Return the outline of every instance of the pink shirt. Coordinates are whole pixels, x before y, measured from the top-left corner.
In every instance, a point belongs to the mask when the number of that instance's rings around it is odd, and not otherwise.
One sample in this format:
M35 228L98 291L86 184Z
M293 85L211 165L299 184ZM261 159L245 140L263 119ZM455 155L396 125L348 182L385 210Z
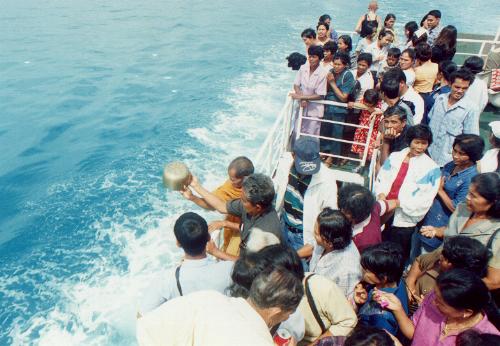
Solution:
M313 95L315 94L325 96L327 92L327 81L326 76L328 72L325 68L320 65L311 75L310 72L310 66L307 61L299 70L294 81L294 85L299 86L303 94L307 96ZM307 116L310 117L323 118L324 106L320 104L308 103L307 112Z
M459 333L452 333L443 339L441 337L443 329L445 325L446 318L437 308L434 304L435 297L435 293L433 290L424 300L422 304L412 317L413 322L415 326L415 330L411 346L431 345L436 346L455 346L456 342L456 338ZM486 314L483 319L472 328L473 329L481 333L489 333L497 335L500 335L499 331L489 322Z

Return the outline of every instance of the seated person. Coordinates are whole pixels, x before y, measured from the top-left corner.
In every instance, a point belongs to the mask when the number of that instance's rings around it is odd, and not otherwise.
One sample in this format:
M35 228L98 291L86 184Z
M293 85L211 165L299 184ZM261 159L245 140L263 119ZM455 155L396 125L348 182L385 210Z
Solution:
M313 252L309 267L310 271L321 275L335 282L343 292L346 297L352 297L356 284L361 280L361 267L358 265L360 257L359 252L351 239L352 235L351 225L347 218L339 211L326 208L318 215L315 227L315 243Z
M287 319L297 308L303 296L303 288L300 280L295 274L284 268L270 268L253 279L247 299L230 297L214 291L201 291L169 301L138 320L137 327L137 337L139 345L228 345L234 345L236 340L243 340L246 345L262 345L275 346L269 328Z
M307 258L311 256L314 242L314 226L316 218L324 207L337 208L337 187L334 173L320 161L318 140L308 137L301 137L295 142L292 153L284 153L280 159L273 177L276 194L276 210L280 212L283 235L289 245L296 250L301 258Z
M408 312L395 295L384 292L378 292L375 296L376 301L385 305L387 310L393 312L401 331L404 336L412 341L412 345L455 345L458 334L463 331L472 328L480 332L500 335L498 329L488 320L488 316L485 311L489 303L490 297L487 287L476 274L464 269L453 269L442 273L438 276L435 290L428 295L411 319L408 316Z
M362 325L358 325L348 336L343 343L339 344L345 346L401 346L398 340L394 338L391 334L381 329L369 326Z
M437 278L439 274L450 269L459 268L468 270L475 273L481 277L485 277L487 273L488 263L490 256L488 249L476 239L463 236L454 236L446 239L441 251L435 251L431 253L417 257L410 270L406 279L406 283L410 294L410 300L416 303L420 304L423 298L434 289Z
M432 142L432 133L427 125L415 125L408 130L406 137L409 147L401 151L392 153L379 171L374 186L374 191L378 200L395 200L397 204L393 220L389 222L389 227L382 233L382 239L399 243L402 247L405 260L410 256L411 240L416 224L424 218L438 192L441 173L438 165L425 153L428 147Z
M229 179L228 179L212 193L222 201L226 202L233 199L239 199L241 196L243 179L254 172L254 167L252 162L247 157L241 156L231 161L228 167L227 171ZM239 251L239 245L241 240L239 232L234 230L234 225L238 225L241 221L237 216L227 215L224 221L220 221L212 222L209 228L211 230L224 227L224 243L221 250L232 255L238 255ZM197 205L207 210L213 210L215 209L204 200L192 194L188 186L182 193L185 198L193 202ZM233 227L226 226L226 222L231 223Z
M338 201L338 207L350 222L352 226L353 235L352 239L361 254L368 246L379 244L382 240L381 233L381 217L395 209L397 204L394 200L384 201L380 200L376 202L372 193L366 187L356 184L344 184L339 192Z
M361 256L361 265L363 269L363 281L368 284L367 302L357 301L355 296L356 303L362 303L358 312L358 316L360 324L384 329L396 337L399 330L396 318L392 312L384 309L382 305L374 299L374 292L384 292L393 293L396 298L400 302L402 309L408 313L408 300L406 287L404 282L401 278L404 268L404 260L402 250L398 244L390 242L382 242L382 243L368 247Z
M399 105L388 107L384 112L382 139L382 143L380 157L380 164L382 165L390 154L394 152L398 152L408 147L406 136L407 136L407 131L410 126L407 125L407 111Z
M457 335L456 346L479 346L477 345L486 346L495 346L500 344L500 335L498 335L487 333L481 333L473 329L469 329L464 331Z
M436 227L443 227L447 226L451 215L459 203L464 202L468 192L470 183L473 177L478 174L476 163L482 156L484 145L483 139L479 136L471 134L463 134L456 137L454 142L452 155L453 161L445 165L442 170L441 177L441 181L438 193L422 223L422 231ZM419 233L415 233L412 246L412 261L421 253L431 252L441 245L442 240L438 238L428 238Z
M243 180L242 187L242 194L240 199L234 199L225 203L213 194L208 191L201 185L196 177L193 176L189 186L204 199L204 201L220 213L233 215L241 218L242 222L241 226L239 225L226 222L225 225L231 227L234 231L239 231L241 236L240 253L245 251L247 241L253 228L256 227L264 231L272 233L282 241L282 234L278 216L273 207L273 202L275 195L273 184L270 178L262 174L251 174ZM232 255L225 253L218 249L211 240L206 247L210 254L220 259L227 260L236 260L237 256Z
M176 221L174 227L174 234L176 238L177 245L183 249L185 254L183 261L176 268L172 268L158 277L144 294L140 303L140 307L138 317L145 314L166 302L174 298L198 291L209 289L224 293L226 289L231 283L231 273L233 266L233 262L211 262L207 257L205 248L210 238L206 221L200 215L190 212L181 215Z

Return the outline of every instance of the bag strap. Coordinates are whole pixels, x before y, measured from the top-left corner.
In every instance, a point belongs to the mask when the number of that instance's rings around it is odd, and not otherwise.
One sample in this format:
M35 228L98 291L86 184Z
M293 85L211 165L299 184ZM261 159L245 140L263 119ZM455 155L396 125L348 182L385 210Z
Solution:
M488 248L491 252L493 250L492 247L494 241L496 236L500 230L500 228L498 229L495 230L495 231L490 237L487 243L487 250Z
M323 335L327 330L320 316L309 288L308 280L315 274L312 274L305 279L305 291L309 307L310 307L313 314L321 329Z
M179 279L180 270L181 266L179 265L176 269L175 274L176 282L178 291L179 291L180 296L183 296L182 290Z

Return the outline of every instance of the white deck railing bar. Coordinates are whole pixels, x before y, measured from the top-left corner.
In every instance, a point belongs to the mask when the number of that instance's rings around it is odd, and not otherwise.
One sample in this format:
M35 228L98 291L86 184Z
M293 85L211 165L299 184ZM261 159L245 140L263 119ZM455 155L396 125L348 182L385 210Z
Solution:
M369 129L369 126L359 125L351 123L345 123L337 121L324 119L325 118L318 118L303 116L303 119L306 119L318 121L322 122L335 124L344 125L352 127L362 128L365 129Z

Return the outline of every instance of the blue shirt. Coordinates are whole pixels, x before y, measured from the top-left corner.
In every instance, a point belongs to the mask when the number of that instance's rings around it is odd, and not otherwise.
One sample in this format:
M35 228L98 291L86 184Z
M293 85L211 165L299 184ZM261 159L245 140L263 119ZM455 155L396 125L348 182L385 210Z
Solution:
M448 99L451 93L447 93L438 96L433 107L429 113L429 123L433 136L433 141L428 150L432 159L441 167L452 160L452 148L455 137L461 134L474 134L479 135L479 113L473 105L463 98L450 107L448 105Z
M375 327L381 329L385 329L390 333L395 336L398 334L399 328L397 321L394 315L390 310L384 309L377 302L372 299L373 293L373 289L368 292L368 299L366 303L361 306L358 315L359 321L364 325ZM408 306L408 298L405 284L402 279L396 288L382 288L381 291L385 292L392 293L400 300L404 310L407 315L409 311Z
M452 172L456 165L452 161L445 165L442 170L442 176L445 180L444 187L445 191L452 201L455 208L460 203L464 201L468 192L469 186L473 177L478 174L476 164L470 167L453 175ZM452 213L443 203L440 198L436 197L423 222L424 226L428 225L436 227L440 227L447 226L450 217ZM421 240L421 241L434 248L441 246L442 240L435 238L428 238L418 234Z
M335 80L337 87L344 93L349 94L353 89L355 85L355 80L353 75L347 67ZM330 113L338 113L347 114L347 108L328 105L325 108L325 112ZM326 99L337 102L344 102L339 99L333 90L327 91Z

